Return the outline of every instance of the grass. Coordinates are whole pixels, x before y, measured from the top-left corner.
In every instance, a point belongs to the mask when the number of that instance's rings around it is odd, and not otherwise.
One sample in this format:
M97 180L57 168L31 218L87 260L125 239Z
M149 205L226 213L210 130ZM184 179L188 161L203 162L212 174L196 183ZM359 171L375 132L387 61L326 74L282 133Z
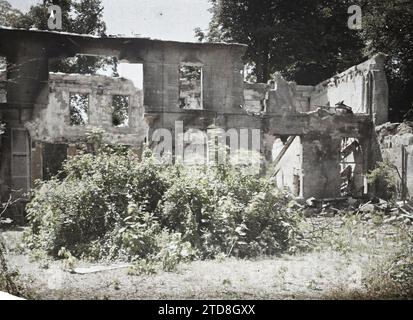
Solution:
M359 271L359 279L361 286L354 288L344 285L337 285L325 293L324 297L330 299L388 299L413 298L413 238L412 227L404 222L396 221L392 224L384 223L384 219L376 217L382 217L382 213L375 213L369 221L364 221L361 215L348 215L339 220L340 227L331 227L332 221L323 221L330 225L312 229L314 244L314 250L322 251L331 248L345 257L350 261L352 256L357 255L359 260L364 262Z
M365 221L359 216L348 215L344 217L307 219L302 226L308 246L295 254L246 260L222 257L216 260L196 261L179 265L175 272L164 272L155 266L143 262L130 268L85 275L72 274L64 271L65 262L38 256L34 262L28 254L21 252L16 244L22 232L6 232L5 238L11 252L7 255L9 265L20 270L19 281L29 287L37 299L387 299L412 298L412 285L411 261L412 227L401 223L387 224L373 220ZM77 261L78 266L87 266L89 262Z

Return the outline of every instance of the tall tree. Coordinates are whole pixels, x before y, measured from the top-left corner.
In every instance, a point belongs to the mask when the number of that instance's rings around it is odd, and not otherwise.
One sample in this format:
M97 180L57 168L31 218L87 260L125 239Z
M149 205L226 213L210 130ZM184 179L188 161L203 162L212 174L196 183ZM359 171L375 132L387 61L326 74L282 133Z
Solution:
M363 17L363 29L362 34L363 38L366 42L366 49L368 53L378 52L382 52L388 55L386 66L387 75L389 86L390 120L395 121L403 120L406 115L409 120L413 120L413 30L413 2L409 0L361 0L360 3L362 7Z
M409 0L265 0L259 1L249 0L210 0L212 5L211 10L213 16L206 33L199 29L194 30L200 41L223 41L244 43L249 45L246 57L252 68L252 74L260 82L266 82L270 74L280 70L287 79L296 81L301 84L314 84L350 66L358 63L363 58L378 52L382 52L388 55L386 70L389 86L390 121L400 121L407 118L413 121L413 2ZM348 29L347 22L349 17L347 9L354 4L360 5L362 9L362 30L357 31Z
M248 49L246 57L258 82L267 82L274 71L281 71L287 79L296 81L302 84L315 84L362 59L362 52L363 44L357 31L349 30L347 26L348 15L347 10L352 1L348 0L263 0L259 1L251 0L211 0L213 17L208 30L206 34L197 28L196 33L201 41L215 41L219 40L244 43L248 45Z
M14 9L4 0L0 0L0 22L5 21L4 25L25 29L36 28L40 30L49 30L47 25L49 17L48 8L51 5L59 5L62 10L62 31L67 32L81 34L86 34L100 36L105 36L106 29L106 25L103 20L103 8L101 0L43 0L43 3L31 7L28 13L24 14ZM116 61L111 58L104 58L89 56L78 56L73 59L61 59L54 61L50 64L50 70L54 72L93 74L99 69L105 66L116 71Z
M19 10L15 9L5 0L0 0L0 25L4 26L11 27L17 24L17 23L22 16L22 14Z

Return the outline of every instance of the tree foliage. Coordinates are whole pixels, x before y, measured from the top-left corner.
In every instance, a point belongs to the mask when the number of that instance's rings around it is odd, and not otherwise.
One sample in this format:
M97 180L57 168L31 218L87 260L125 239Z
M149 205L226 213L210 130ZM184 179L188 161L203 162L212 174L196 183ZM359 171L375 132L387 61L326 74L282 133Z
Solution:
M199 29L194 30L200 41L222 41L243 43L248 45L246 59L252 66L252 76L259 82L266 82L275 71L280 71L286 79L296 81L297 83L314 85L351 66L359 63L368 56L378 52L383 52L389 56L386 67L390 91L390 119L400 121L404 114L412 108L413 96L413 25L413 2L406 0L311 0L264 0L260 1L248 0L210 0L211 4L212 19L206 33ZM347 25L349 7L354 4L362 6L362 30L350 30Z
M89 258L124 258L130 260L146 259L163 262L166 266L189 255L207 258L222 254L228 255L251 256L280 253L293 248L297 239L296 227L297 217L288 204L290 200L288 196L258 176L248 174L240 167L236 168L229 164L194 167L185 167L178 165L168 166L156 159L149 150L145 150L140 161L133 152L98 144L95 153L81 154L66 161L61 175L39 185L33 192L33 197L27 208L31 231L25 240L30 248L44 250L56 256L63 247L77 257L82 255Z
M103 7L100 0L83 0L79 1L71 0L43 0L43 3L31 6L29 11L25 14L16 9L13 9L6 0L0 0L1 16L5 23L3 24L13 27L26 29L35 28L41 30L48 30L48 20L50 15L48 12L48 7L54 4L59 6L62 10L62 31L66 32L82 34L89 34L99 36L104 36L106 31L106 25L103 21ZM17 16L15 20L11 20L6 19L11 15Z
M367 54L378 52L382 52L388 55L386 67L390 96L389 95L390 115L391 120L395 121L399 121L403 119L407 112L413 108L413 65L413 2L406 0L360 0L363 11L363 24L362 37L366 44L366 50ZM412 120L410 111L410 116L407 120Z
M103 8L101 0L44 0L43 3L32 6L28 12L24 14L17 10L12 8L8 2L4 0L0 0L0 24L11 27L26 29L35 28L41 30L48 30L48 20L50 15L47 8L52 4L59 5L62 10L62 31L71 33L101 36L105 36L106 29L106 25L103 19ZM55 72L93 74L99 69L107 65L111 65L115 72L116 69L116 61L111 58L105 58L90 56L77 56L73 59L58 59L50 63L50 71Z
M22 14L19 10L15 9L5 0L0 0L0 25L7 26L9 27L16 26L19 20L22 16Z
M267 82L274 71L281 71L287 79L294 80L302 84L315 84L332 75L337 71L352 65L354 61L360 60L362 43L355 32L347 29L347 9L351 1L316 0L312 1L298 0L285 1L281 0L265 0L261 1L247 0L234 1L230 0L211 0L213 17L207 35L197 28L196 32L200 40L214 41L221 40L248 44L247 59L253 66L253 72L259 82Z

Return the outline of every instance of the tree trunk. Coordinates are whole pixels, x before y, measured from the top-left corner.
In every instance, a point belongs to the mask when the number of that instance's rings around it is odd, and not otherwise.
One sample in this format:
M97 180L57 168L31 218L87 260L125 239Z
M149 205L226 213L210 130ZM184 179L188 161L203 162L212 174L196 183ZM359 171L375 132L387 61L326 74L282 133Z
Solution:
M263 57L262 65L263 64L262 68L263 70L263 83L267 83L270 77L269 55L269 45L268 40L267 38L264 44Z
M259 42L257 50L257 57L255 62L256 64L256 70L257 82L260 83L267 83L270 77L269 72L270 74L269 61L269 44L267 39L264 39Z

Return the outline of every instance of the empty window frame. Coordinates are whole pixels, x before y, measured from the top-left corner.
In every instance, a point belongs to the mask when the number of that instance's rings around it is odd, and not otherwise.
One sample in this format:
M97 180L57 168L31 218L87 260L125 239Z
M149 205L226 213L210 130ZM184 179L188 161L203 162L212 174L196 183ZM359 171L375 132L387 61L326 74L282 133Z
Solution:
M179 72L179 107L183 109L203 109L203 76L202 67L198 66L186 65L181 65Z
M364 192L364 176L363 163L364 165L363 151L359 142L358 139L352 138L342 138L341 145L340 155L341 179L341 193L344 197L350 195L355 197L358 196L362 196Z
M118 127L125 127L129 126L129 100L130 100L129 96L123 95L113 95L112 98L112 122L113 126Z
M88 124L89 120L89 94L75 93L70 93L69 103L70 115L70 126L83 126Z
M49 59L49 71L54 72L70 74L96 75L103 75L117 77L117 58L110 56L88 55L82 54L78 54L74 56L66 58L53 58Z
M30 189L31 178L30 169L30 140L28 132L24 129L17 128L13 128L11 131L11 188L13 192L16 197L21 197L26 198L27 194Z

